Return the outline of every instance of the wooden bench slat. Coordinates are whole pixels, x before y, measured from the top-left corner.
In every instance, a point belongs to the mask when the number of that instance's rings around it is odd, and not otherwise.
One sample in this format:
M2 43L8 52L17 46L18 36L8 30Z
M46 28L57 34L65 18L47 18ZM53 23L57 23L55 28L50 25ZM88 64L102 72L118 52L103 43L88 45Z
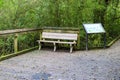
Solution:
M67 33L57 33L47 32L43 32L42 34L42 38L53 39L57 39L70 40L77 40L77 34Z
M56 41L44 40L38 40L38 42L43 42L54 43Z
M76 42L68 42L60 41L56 41L44 40L38 40L38 42L46 42L51 43L55 43L68 44L76 44Z
M67 44L76 44L76 42L60 42L56 41L56 43Z

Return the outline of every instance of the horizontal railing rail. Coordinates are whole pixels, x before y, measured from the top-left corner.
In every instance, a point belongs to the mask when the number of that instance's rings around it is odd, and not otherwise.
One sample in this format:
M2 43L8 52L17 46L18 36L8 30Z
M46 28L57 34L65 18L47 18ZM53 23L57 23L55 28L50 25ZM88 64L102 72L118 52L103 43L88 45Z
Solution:
M66 27L61 27L63 28L59 27L44 27L41 29L45 29L54 30L70 30L75 31L79 31L79 28Z
M0 35L4 35L17 33L21 33L34 31L39 31L43 29L41 28L37 28L35 29L18 29L10 30L6 30L0 31Z

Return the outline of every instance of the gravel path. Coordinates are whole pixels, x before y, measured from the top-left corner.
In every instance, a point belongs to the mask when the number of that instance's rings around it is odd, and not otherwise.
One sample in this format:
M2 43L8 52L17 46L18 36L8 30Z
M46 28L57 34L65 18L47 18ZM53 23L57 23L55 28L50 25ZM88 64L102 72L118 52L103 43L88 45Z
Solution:
M52 50L42 50L40 51L36 50L10 59L0 62L0 80L120 80L120 40L113 45L113 46L108 49L98 50L80 51L73 52L73 54L71 54L67 51L61 50L63 51L57 50L57 52L53 52Z

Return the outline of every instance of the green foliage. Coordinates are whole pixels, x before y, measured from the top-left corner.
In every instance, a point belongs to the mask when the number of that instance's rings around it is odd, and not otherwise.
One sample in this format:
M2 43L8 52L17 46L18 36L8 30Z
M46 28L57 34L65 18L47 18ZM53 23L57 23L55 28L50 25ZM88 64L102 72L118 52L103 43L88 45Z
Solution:
M107 41L109 42L114 39L114 38L120 34L120 25L119 27L120 23L120 1L118 0L110 0L112 1L108 3L110 4L108 4L105 16L105 21L104 25L107 32Z
M118 0L0 0L0 30L10 29L27 28L37 28L45 26L60 27L75 27L80 28L81 32L80 31L81 46L85 46L85 42L83 42L85 39L85 34L82 25L84 23L101 23L104 25L105 29L107 32L107 40L108 42L113 39L120 34L120 1ZM92 40L93 41L88 43L93 46L93 45L97 46L101 45L100 42L102 40L102 36L91 35L93 36L88 39ZM19 41L26 41L22 43L26 43L28 44L35 39L33 39L34 37L30 35L26 35L28 36L23 36L19 38ZM0 44L3 45L2 39L1 41L0 39ZM30 37L32 38L28 41L30 42L26 42L29 38ZM27 45L25 45L25 47L30 47ZM20 44L22 44L21 42ZM22 46L21 47L22 49Z
M0 56L3 56L8 54L13 53L13 41L14 41L12 36L1 36L0 39Z
M36 41L37 39L38 41L39 37L38 33L34 32L36 33L31 33L19 35L18 40L18 45L19 49L18 47L19 51L33 47L36 47L34 46L38 45Z

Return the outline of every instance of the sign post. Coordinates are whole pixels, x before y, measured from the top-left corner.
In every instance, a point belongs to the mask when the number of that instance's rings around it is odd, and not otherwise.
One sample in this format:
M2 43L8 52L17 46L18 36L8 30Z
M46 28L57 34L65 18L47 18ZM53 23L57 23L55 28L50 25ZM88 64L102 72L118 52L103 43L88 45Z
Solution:
M84 30L85 28L86 36L86 50L88 50L88 35L91 34L100 34L100 33L104 34L104 49L106 46L106 32L101 23L96 23L92 24L83 24Z

